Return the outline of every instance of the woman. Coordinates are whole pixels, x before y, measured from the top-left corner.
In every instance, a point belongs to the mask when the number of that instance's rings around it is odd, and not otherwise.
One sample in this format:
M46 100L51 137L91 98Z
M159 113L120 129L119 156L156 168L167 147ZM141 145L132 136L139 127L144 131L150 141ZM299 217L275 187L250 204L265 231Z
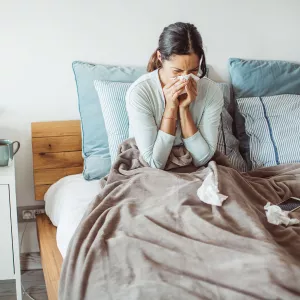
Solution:
M164 169L172 147L183 144L190 153L193 159L193 164L198 167L207 163L215 153L217 141L221 110L223 105L223 98L222 93L216 83L204 77L206 73L206 63L201 36L193 24L177 22L165 28L160 36L158 49L153 53L148 65L148 73L139 78L129 89L126 96L126 102L130 127L130 136L134 136L138 147L144 159L151 167ZM185 81L180 80L176 76L189 74L200 75L201 79L196 82L191 78Z

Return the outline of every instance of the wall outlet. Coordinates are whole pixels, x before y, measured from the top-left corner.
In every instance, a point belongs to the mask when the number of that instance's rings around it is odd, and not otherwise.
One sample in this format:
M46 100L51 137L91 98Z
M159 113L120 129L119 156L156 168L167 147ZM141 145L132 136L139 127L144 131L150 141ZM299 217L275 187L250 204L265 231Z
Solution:
M38 205L40 206L28 206L18 207L18 222L35 222L36 218L36 215L45 213L45 209L44 206Z

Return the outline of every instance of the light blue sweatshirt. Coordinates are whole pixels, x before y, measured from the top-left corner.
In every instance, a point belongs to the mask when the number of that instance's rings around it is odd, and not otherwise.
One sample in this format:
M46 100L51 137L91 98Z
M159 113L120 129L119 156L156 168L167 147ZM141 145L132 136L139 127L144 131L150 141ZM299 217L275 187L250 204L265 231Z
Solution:
M207 163L215 153L217 144L218 134L218 129L220 121L220 114L224 103L222 92L215 82L207 78L203 78L197 82L198 97L192 102L189 107L192 117L198 130L193 136L185 139L182 136L180 120L177 120L176 131L175 137L159 129L165 108L165 100L161 84L159 78L158 69L142 76L131 85L126 95L126 106L129 118L129 136L135 138L138 147L144 159L150 166L155 168L164 169L172 147L183 144L192 156L194 165L198 167Z

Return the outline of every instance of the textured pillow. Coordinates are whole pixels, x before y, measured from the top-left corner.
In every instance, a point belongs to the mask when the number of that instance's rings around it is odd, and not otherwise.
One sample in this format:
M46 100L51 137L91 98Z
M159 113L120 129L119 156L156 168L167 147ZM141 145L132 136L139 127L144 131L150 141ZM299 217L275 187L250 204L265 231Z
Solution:
M105 124L108 140L111 162L113 164L117 157L118 149L119 145L129 136L129 122L127 113L126 108L126 104L125 99L126 93L131 84L131 83L114 82L106 81L102 81L96 80L94 84L98 95L101 106Z
M297 64L283 61L261 60L247 60L236 58L230 58L228 64L229 70L234 91L235 99L249 97L261 97L285 94L300 94L300 64ZM245 129L245 121L237 108L235 118L235 129L234 133L240 141L240 149L241 153L248 163L248 168L251 169L251 165L249 149L249 138L246 134Z
M239 142L233 134L232 129L234 110L234 101L232 96L232 92L231 85L226 83L218 83L219 86L223 93L224 101L224 106L222 110L219 131L218 135L217 150L218 150L226 155L234 168L242 172L247 171L247 165L239 151Z
M85 179L90 180L100 178L104 176L108 173L111 166L107 134L105 128L104 121L97 93L94 87L94 81L98 80L117 81L130 83L134 81L146 72L145 68L124 67L118 66L112 66L97 64L93 64L76 61L72 64L77 87L79 113L80 111L82 134L82 152L84 160L84 166L83 175Z
M250 139L250 157L253 169L265 166L270 166L289 163L295 163L300 162L300 95L294 95L284 94L284 95L265 97L259 97L243 98L237 99L239 110L242 115L245 119L245 126L246 132Z

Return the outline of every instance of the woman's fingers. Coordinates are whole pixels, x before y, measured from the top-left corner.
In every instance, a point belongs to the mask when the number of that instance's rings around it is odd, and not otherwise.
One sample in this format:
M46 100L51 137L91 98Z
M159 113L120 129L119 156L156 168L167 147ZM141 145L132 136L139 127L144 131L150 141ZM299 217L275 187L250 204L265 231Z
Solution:
M196 95L197 95L197 86L196 88L193 84L191 87L191 91Z
M183 91L187 83L188 82L180 82L180 83L176 85L171 87L171 88L167 90L171 97L173 98L173 95L178 92L179 92L179 94Z
M166 89L167 87L167 89L171 87L181 79L177 78L173 79L175 78L171 79L165 86Z
M194 88L197 89L197 83L193 78L192 83Z
M192 95L195 96L197 95L197 87L195 87L192 81L190 81L187 86L187 93L192 96Z
M197 86L197 82L192 78L190 78L189 81L190 86L196 88Z
M176 92L183 89L187 84L187 83L188 82L184 81L182 82L181 82L173 87L173 92Z
M197 82L195 80L191 79L189 87L191 91L193 91L196 95L197 93Z
M175 92L172 97L173 101L177 99L178 99L179 95L180 97L181 91L180 89L179 91Z

